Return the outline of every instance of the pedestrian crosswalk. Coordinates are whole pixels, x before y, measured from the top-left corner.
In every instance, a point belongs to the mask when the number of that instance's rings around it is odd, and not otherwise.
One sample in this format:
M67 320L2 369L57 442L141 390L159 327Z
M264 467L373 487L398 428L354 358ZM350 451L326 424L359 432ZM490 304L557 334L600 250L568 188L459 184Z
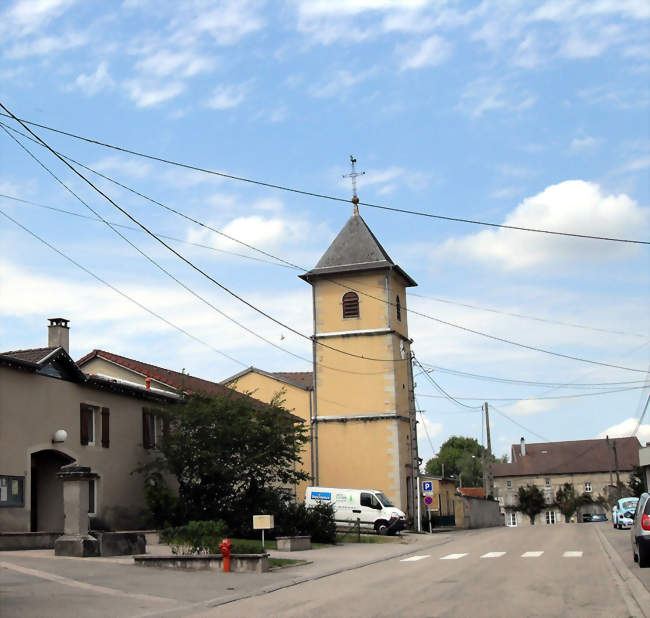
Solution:
M515 556L527 559L533 559L542 557L546 552L542 550L531 550L520 554L516 553ZM505 551L490 551L479 556L480 559L497 559L505 556L509 553ZM471 556L471 553L452 553L437 558L440 560L460 560ZM562 558L583 558L583 551L579 550L569 550L562 553ZM399 560L402 562L415 562L426 559L431 558L431 555L415 555Z

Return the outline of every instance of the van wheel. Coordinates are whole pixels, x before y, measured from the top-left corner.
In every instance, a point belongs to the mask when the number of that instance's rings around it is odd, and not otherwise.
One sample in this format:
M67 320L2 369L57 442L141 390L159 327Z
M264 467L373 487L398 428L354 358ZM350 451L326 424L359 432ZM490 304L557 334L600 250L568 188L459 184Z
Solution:
M384 536L388 534L388 526L387 522L383 521L380 521L375 524L375 529L377 534L380 535Z

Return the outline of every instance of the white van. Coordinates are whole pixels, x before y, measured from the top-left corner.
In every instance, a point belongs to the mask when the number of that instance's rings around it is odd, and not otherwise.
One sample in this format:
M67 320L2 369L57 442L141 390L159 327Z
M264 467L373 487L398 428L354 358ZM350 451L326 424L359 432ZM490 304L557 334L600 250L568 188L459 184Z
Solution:
M305 506L313 506L319 503L327 503L333 505L336 522L354 524L359 520L361 528L367 530L373 530L382 535L393 534L404 529L406 521L404 512L394 506L382 492L377 490L321 487L306 487Z

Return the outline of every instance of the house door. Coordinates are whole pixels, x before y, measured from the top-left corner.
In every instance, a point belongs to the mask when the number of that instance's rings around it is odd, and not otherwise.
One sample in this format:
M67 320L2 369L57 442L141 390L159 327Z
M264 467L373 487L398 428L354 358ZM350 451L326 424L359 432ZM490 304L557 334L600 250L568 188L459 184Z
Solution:
M62 466L72 463L74 459L62 453L52 450L44 450L31 454L31 506L30 521L31 531L45 531L62 532L64 525L62 481L55 476Z

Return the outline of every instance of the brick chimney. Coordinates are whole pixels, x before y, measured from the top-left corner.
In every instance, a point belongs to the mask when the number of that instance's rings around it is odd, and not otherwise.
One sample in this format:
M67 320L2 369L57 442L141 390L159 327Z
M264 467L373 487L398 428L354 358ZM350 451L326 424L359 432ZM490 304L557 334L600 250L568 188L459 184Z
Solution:
M49 318L48 335L48 347L63 347L69 354L69 328L68 326L69 320L62 318Z
M521 437L520 444L520 454L522 457L526 455L526 445L524 437Z

